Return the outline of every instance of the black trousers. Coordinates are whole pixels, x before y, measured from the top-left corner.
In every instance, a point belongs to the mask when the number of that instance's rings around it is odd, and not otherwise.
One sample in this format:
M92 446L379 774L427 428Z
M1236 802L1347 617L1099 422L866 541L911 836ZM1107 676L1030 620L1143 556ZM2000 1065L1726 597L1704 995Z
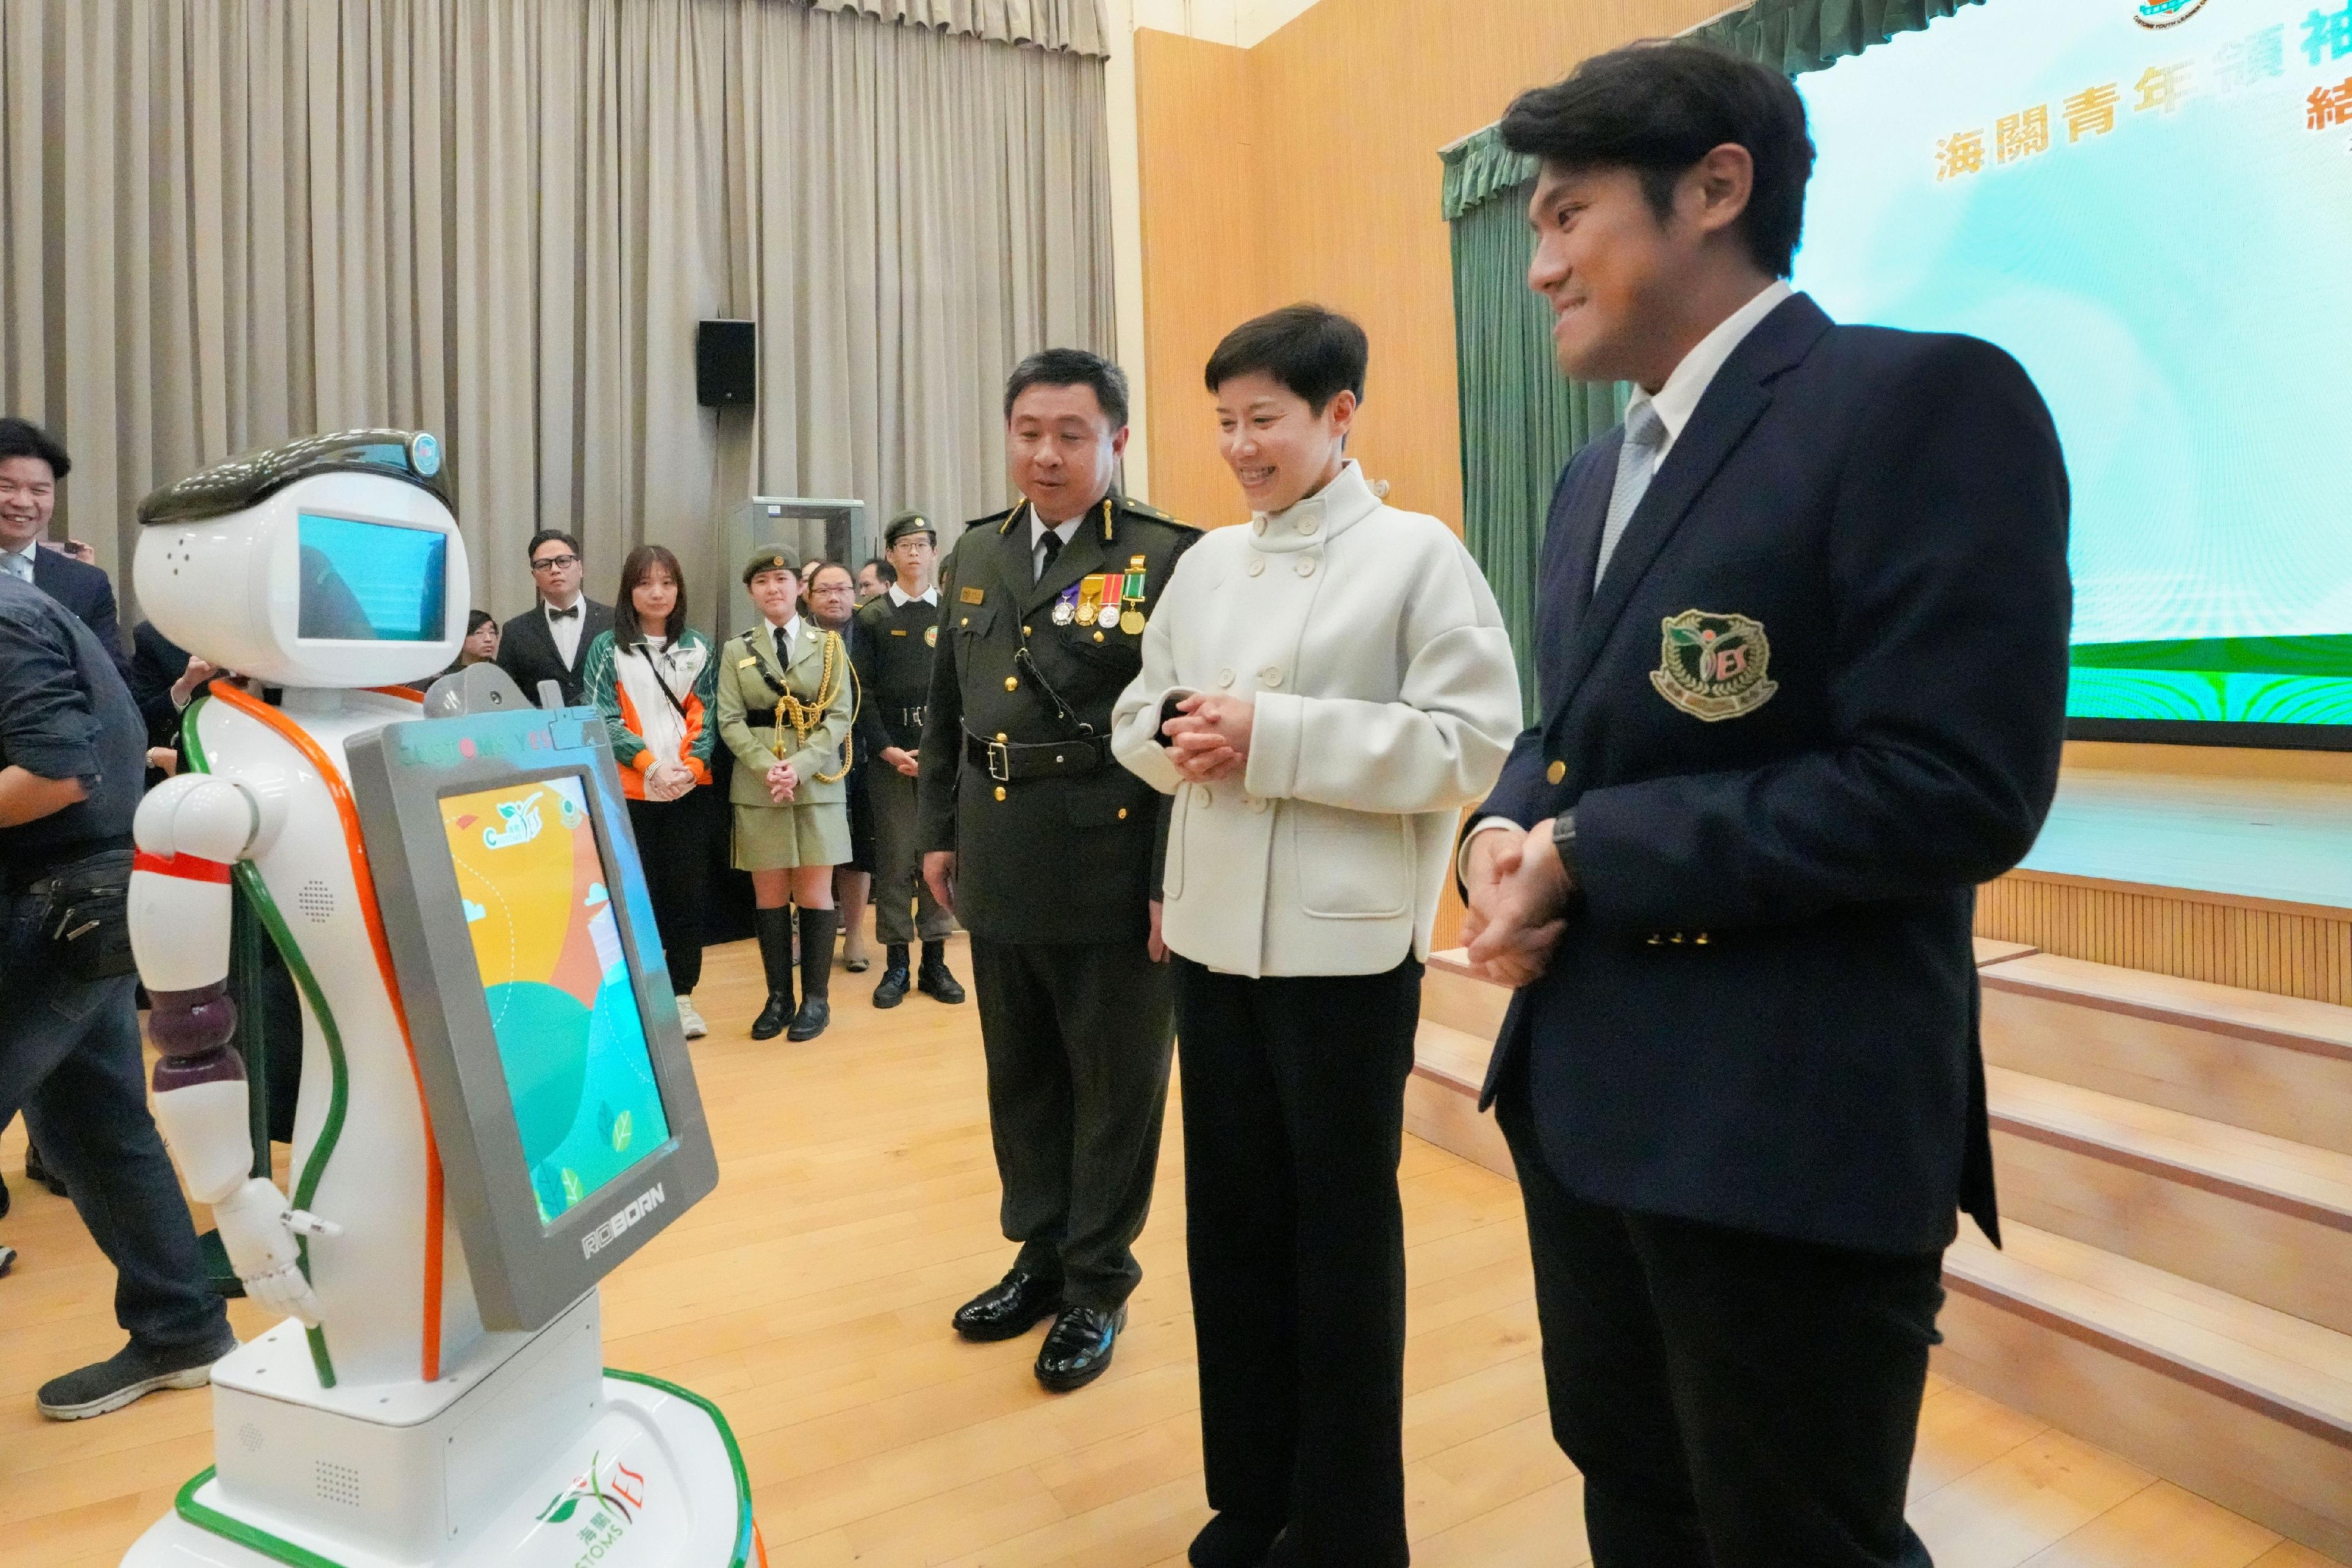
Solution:
M699 785L674 801L629 800L630 820L646 876L648 891L674 992L688 996L698 987L701 973L712 842L720 831L719 798L710 787Z
M1142 1277L1131 1249L1148 1217L1161 1136L1172 1051L1169 967L1152 963L1141 940L1076 944L1006 943L972 938L971 956L986 1059L992 1140L1003 1188L1002 1223L1006 1237L1022 1244L1016 1266L1043 1279L1062 1281L1066 1301L1108 1312L1122 1304Z
M1189 1261L1195 1316L1206 1484L1211 1507L1247 1521L1286 1523L1297 1563L1340 1568L1400 1568L1408 1562L1402 1449L1405 1301L1403 1229L1398 1183L1405 1084L1412 1071L1423 967L1412 957L1384 974L1244 979L1179 959L1176 990L1185 1142Z
M1587 1203L1566 1190L1538 1148L1522 1070L1505 1084L1496 1110L1520 1176L1531 1243L1553 1435L1584 1476L1587 1530L1595 1568L1926 1568L1930 1555L1903 1518L1906 1490L1941 1291L1940 1257L1874 1254Z

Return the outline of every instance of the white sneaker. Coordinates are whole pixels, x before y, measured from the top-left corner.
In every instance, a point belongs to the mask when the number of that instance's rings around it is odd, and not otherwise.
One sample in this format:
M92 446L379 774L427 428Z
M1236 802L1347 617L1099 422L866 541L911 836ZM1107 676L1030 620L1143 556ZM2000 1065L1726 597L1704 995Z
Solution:
M685 1037L689 1040L704 1038L707 1034L709 1027L695 1008L690 997L682 995L676 998L677 1004Z

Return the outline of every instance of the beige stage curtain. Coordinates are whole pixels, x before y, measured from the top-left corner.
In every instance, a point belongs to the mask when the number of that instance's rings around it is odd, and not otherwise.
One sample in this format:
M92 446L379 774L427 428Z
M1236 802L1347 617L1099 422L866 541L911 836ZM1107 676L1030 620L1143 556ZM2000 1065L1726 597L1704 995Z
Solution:
M444 435L481 603L504 616L530 603L524 542L542 526L582 535L594 595L611 597L625 549L649 538L678 549L697 591L718 576L715 522L752 493L862 497L877 522L903 505L966 518L1005 505L998 389L1018 357L1049 343L1114 349L1108 183L1097 0L0 0L0 403L58 429L75 455L60 513L124 583L137 500L154 486L246 448L354 423L419 425ZM759 320L761 374L757 414L700 409L693 392L693 324L724 315Z

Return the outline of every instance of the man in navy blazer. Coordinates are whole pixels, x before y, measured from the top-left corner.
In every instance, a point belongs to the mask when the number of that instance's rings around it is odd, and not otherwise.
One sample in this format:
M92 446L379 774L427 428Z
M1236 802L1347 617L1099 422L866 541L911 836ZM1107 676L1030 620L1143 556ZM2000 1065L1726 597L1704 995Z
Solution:
M1948 1245L1962 1207L1998 1240L1970 936L1975 887L2018 862L2033 842L2056 786L2068 669L2067 481L2053 423L2022 368L1997 348L1969 338L1838 325L1787 283L1813 154L1800 99L1779 74L1701 46L1671 42L1608 53L1512 105L1503 140L1539 162L1530 284L1554 306L1557 358L1572 377L1635 383L1625 425L1579 453L1558 484L1541 562L1538 639L1541 722L1526 731L1462 846L1472 959L1517 988L1486 1086L1522 1176L1555 1436L1582 1472L1596 1568L1927 1564L1902 1510Z
M126 664L113 589L105 570L42 545L55 509L57 487L71 470L70 459L62 444L38 424L13 416L0 419L0 568L38 587L83 621L121 668Z

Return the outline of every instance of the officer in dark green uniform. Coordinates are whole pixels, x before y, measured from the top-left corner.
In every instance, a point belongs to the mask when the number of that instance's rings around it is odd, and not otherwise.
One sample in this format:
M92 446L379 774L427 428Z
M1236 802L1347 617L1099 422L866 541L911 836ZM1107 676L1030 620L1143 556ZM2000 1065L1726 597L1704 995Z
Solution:
M891 586L858 610L851 646L863 694L856 737L866 759L865 778L875 832L873 902L877 941L886 946L886 967L872 1001L880 1009L899 1005L910 986L908 945L919 936L922 945L920 970L911 982L940 1002L961 1003L966 995L946 964L945 945L955 920L933 897L923 877L916 777L940 627L935 531L920 512L908 511L892 519L885 530L885 549L898 577Z
M1034 1371L1055 1391L1081 1387L1106 1369L1140 1271L1130 1249L1149 1210L1171 1064L1171 1000L1153 901L1155 864L1163 832L1160 797L1109 755L1111 706L1139 670L1140 633L1193 529L1112 492L1115 465L1127 440L1127 385L1118 368L1090 352L1054 349L1024 360L1009 381L1005 403L1010 477L1025 499L1011 511L971 524L944 563L940 631L920 750L919 795L927 880L971 933L1006 1236L1022 1246L1011 1273L954 1314L954 1328L968 1340L1007 1340L1055 1315Z

